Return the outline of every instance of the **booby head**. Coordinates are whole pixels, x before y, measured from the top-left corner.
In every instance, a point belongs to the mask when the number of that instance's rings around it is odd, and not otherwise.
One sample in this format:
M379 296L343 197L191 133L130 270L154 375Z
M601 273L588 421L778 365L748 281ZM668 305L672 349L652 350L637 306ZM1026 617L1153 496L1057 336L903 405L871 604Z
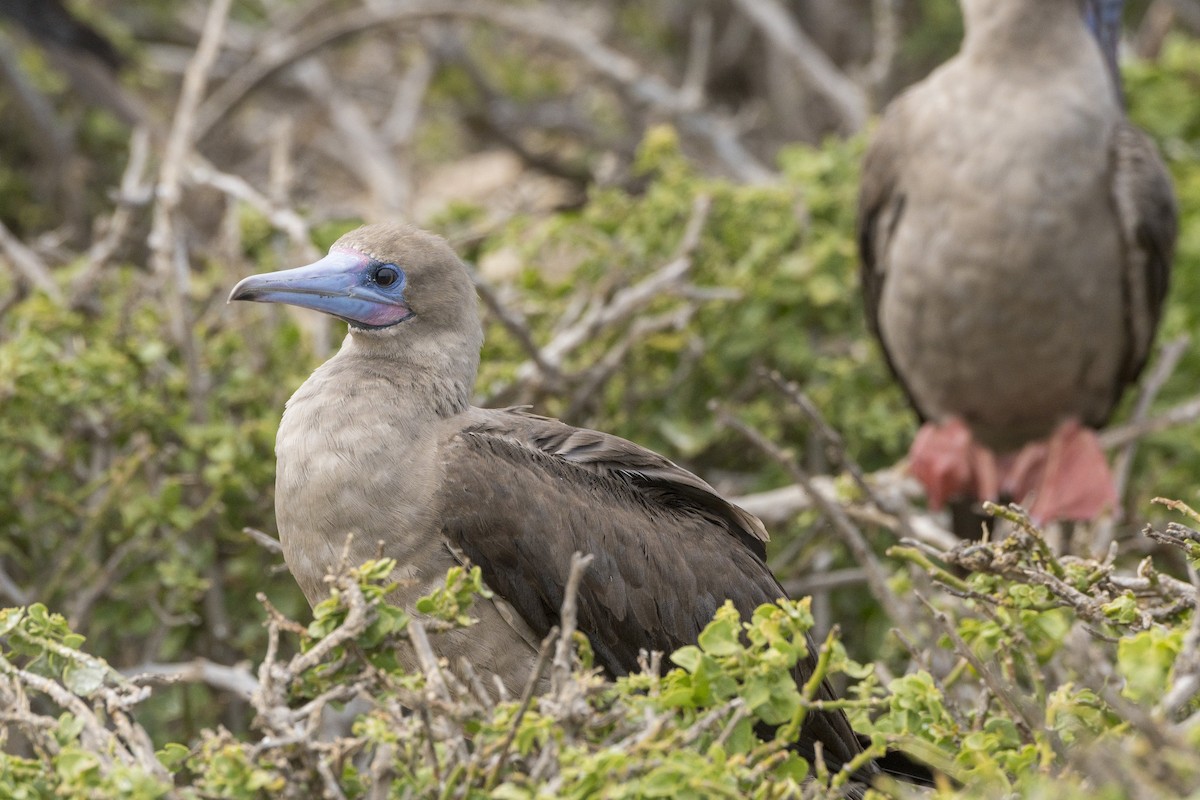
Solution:
M474 312L474 289L459 258L442 238L405 224L387 223L366 225L339 238L326 257L306 266L245 277L233 289L228 300L282 303L317 310L340 318L358 330L379 330L401 325L419 317L443 321L461 316L465 307Z

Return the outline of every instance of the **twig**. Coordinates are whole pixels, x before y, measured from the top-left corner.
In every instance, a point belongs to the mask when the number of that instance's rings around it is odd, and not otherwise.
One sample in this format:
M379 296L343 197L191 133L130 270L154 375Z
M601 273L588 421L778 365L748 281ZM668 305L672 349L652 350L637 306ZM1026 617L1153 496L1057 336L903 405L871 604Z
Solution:
M217 57L231 0L213 0L208 9L200 41L185 73L178 103L164 150L163 161L155 191L156 197L149 239L151 262L165 293L171 333L185 360L193 421L204 421L207 389L207 373L201 361L193 329L191 311L188 305L190 270L185 242L175 232L175 218L181 199L183 178L188 156L193 147L196 116L209 76Z
M413 62L398 81L391 108L385 118L381 127L384 135L393 147L405 148L409 146L415 137L424 99L435 75L436 61L425 48L414 52Z
M1200 690L1200 611L1194 611L1180 653L1176 658L1172 670L1172 683L1157 705L1163 714L1168 718L1174 716L1192 700ZM1188 568L1189 577L1194 590L1200 593L1200 577L1190 562Z
M271 553L278 554L282 553L283 549L281 542L277 539L262 531L251 527L244 527L242 532L247 534L251 539Z
M1124 521L1125 513L1123 499L1126 493L1139 438L1135 437L1120 447L1112 466L1115 489L1118 502L1113 513L1100 519L1092 529L1090 550L1094 557L1106 552L1115 539L1117 527ZM1173 372L1187 349L1191 337L1185 334L1160 347L1160 354L1154 369L1142 383L1141 390L1129 422L1134 425L1145 423L1154 400Z
M816 502L821 511L829 518L860 566L865 570L868 586L885 611L893 616L902 627L911 627L913 616L911 609L899 599L891 589L881 565L862 533L847 516L839 503L832 502L816 490L808 473L789 455L755 429L740 420L719 403L714 401L709 404L723 423L737 431L779 464L797 484L803 487Z
M413 645L419 665L426 678L426 690L431 700L438 700L448 702L452 699L437 658L433 651L424 627L418 619L409 620L408 629L409 638Z
M24 281L47 295L57 303L63 302L63 294L46 266L35 252L22 243L4 224L0 221L0 248L19 279Z
M497 89L473 56L473 49L464 45L453 29L445 28L434 41L434 49L439 60L462 70L471 81L480 98L463 109L464 120L468 125L485 131L532 169L562 178L582 186L592 181L592 172L567 158L560 158L551 151L536 151L525 144L524 129L532 126L550 130L567 130L607 150L607 145L597 142L597 132L582 122L582 114L574 113L574 101L541 103L533 106L520 104Z
M1154 0L1147 9L1133 36L1133 49L1140 60L1155 61L1160 57L1162 48L1167 36L1175 26L1177 13L1170 0Z
M316 257L316 250L312 244L309 225L300 214L293 209L279 206L247 181L239 176L220 171L210 163L194 154L187 163L187 177L198 185L211 187L234 199L245 203L268 218L272 226L284 232L299 249L303 258Z
M529 324L515 311L502 302L494 288L475 268L469 266L469 272L480 298L501 324L517 341L545 380L555 386L562 377L558 367L545 359L541 350L534 340Z
M1081 648L1067 648L1064 654L1071 660L1079 684L1090 689L1123 720L1142 733L1155 751L1187 746L1166 726L1152 717L1148 710L1124 697L1106 680L1092 668L1094 664L1104 662L1095 647L1091 645L1081 652Z
M781 582L789 597L798 597L859 584L867 581L867 574L865 569L858 567L823 572Z
M135 684L156 683L171 684L179 682L190 683L203 683L234 694L249 701L260 688L259 682L245 665L226 666L198 656L189 662L175 663L161 663L151 662L141 664L121 671Z
M872 0L873 51L870 60L864 70L866 80L872 92L874 101L878 103L885 94L894 69L900 38L900 0Z
M554 365L561 364L566 355L593 338L599 331L629 318L663 293L678 284L691 269L692 259L711 208L711 196L698 194L693 200L692 210L676 253L668 263L640 282L617 292L609 302L596 306L576 324L558 334L542 351L543 359Z
M578 590L584 574L594 559L592 554L582 554L577 552L572 555L569 573L565 588L560 614L561 631L556 645L553 663L552 680L555 693L559 693L569 680L571 671L573 639L577 626L577 615L578 611L577 600Z
M390 149L390 143L385 140L375 123L349 94L341 91L324 63L308 60L297 65L293 73L317 106L324 106L331 126L339 138L323 140L329 144L323 149L353 175L363 187L371 210L369 216L386 218L397 214L406 206L408 193L396 170L396 163Z
M488 775L484 785L485 792L491 792L500 777L521 722L531 704L548 661L552 645L559 636L559 629L554 626L541 642L535 663L524 688L517 711L510 723L505 738L502 742L494 764Z
M714 746L722 747L735 730L740 723L750 715L750 711L746 708L745 701L739 697L731 701L728 705L734 707L734 712L727 721L722 731L714 742Z
M1200 3L1195 0L1166 0L1178 16L1179 23L1194 35L1200 33Z
M799 77L825 99L838 117L842 133L854 134L865 125L868 114L868 104L864 91L842 73L825 54L801 29L779 0L734 0L734 4L758 27L762 35L786 57Z
M578 384L574 391L565 418L576 418L585 413L585 409L593 408L605 384L621 367L630 350L656 333L666 330L684 331L694 315L696 308L689 305L648 317L638 317L619 340L588 368L573 378Z
M782 524L817 506L803 486L794 484L787 486L732 498L732 502L758 517L768 524ZM932 514L916 514L908 518L913 539L935 547L941 551L950 550L961 541L935 520ZM912 480L895 468L888 468L866 476L877 495L907 495ZM846 515L899 530L899 522L895 518L881 517L879 513L870 514L866 508L846 507ZM830 502L838 502L838 490L836 480L830 476L814 475L811 479L813 488Z
M200 41L185 73L178 103L164 150L163 162L156 191L158 201L151 238L151 243L159 271L163 274L170 272L171 230L172 216L179 202L180 187L186 159L198 131L196 118L209 76L219 51L221 38L232 0L213 0L208 9Z
M482 708L490 710L495 707L496 703L483 681L470 661L464 657L460 657L458 663L459 671L468 685L472 695Z
M108 588L118 583L132 566L123 564L130 556L146 547L146 542L136 536L125 540L116 546L103 563L95 565L90 575L75 575L76 588L67 612L68 624L74 629L81 627L95 602ZM141 562L146 559L143 551Z
M1142 383L1141 390L1130 419L1131 424L1143 423L1147 419L1151 406L1187 351L1191 337L1184 334L1162 345L1154 368ZM1119 451L1114 462L1113 470L1118 499L1124 496L1138 442L1136 438L1128 441ZM1107 542L1098 542L1098 551L1107 550Z
M706 6L699 6L692 16L689 34L689 44L680 92L681 97L693 107L700 107L704 99L705 85L708 76L712 50L713 28L713 17L711 9Z
M997 699L1005 706L1025 739L1031 741L1034 730L1041 730L1049 737L1056 752L1062 755L1063 747L1055 732L1046 730L1037 720L1033 711L1024 700L1016 695L1016 689L1008 684L995 674L991 667L980 660L959 634L946 613L936 608L921 593L915 593L918 600L925 605L937 625L950 640L956 653L968 662Z
M89 248L84 266L75 281L76 287L69 298L69 305L73 308L79 308L93 300L95 278L107 266L127 232L133 220L133 203L144 198L148 202L150 190L145 181L149 160L151 133L149 127L141 126L134 130L130 138L128 157L117 194L117 207L104 225L103 234L95 239Z
M845 469L860 490L879 508L894 515L898 523L899 533L903 538L917 538L910 520L908 510L903 503L889 504L867 479L858 463L850 456L840 435L827 422L817 407L795 382L785 380L780 372L764 370L762 374L806 416L826 445L826 450L835 465Z
M322 780L322 784L325 791L325 797L334 800L347 800L346 796L333 773L327 758L319 757L316 763L316 768Z
M1115 449L1147 435L1177 427L1200 419L1200 395L1175 405L1158 415L1138 422L1132 422L1116 427L1107 429L1099 434L1100 444L1106 449Z
M351 578L347 577L339 581L338 588L347 601L348 609L344 622L334 631L316 644L305 653L298 654L288 665L287 672L293 675L298 675L314 667L324 660L332 650L353 641L364 631L369 623L368 607L359 585Z
M14 606L25 606L33 602L34 595L28 591L19 586L3 567L3 563L0 563L0 594L8 598Z
M764 165L742 144L729 118L690 106L689 98L657 76L647 75L636 61L608 47L576 17L567 18L540 7L509 6L474 0L381 0L369 6L326 16L308 29L283 38L275 47L259 49L254 58L231 76L204 106L197 127L198 139L202 139L258 86L281 70L338 41L386 26L433 18L471 18L501 27L516 35L540 39L564 49L579 58L583 65L621 90L631 100L675 121L683 131L707 142L714 153L735 176L746 182L763 183L775 180L775 173Z
M569 355L604 331L625 323L648 305L665 294L683 294L687 285L685 279L691 270L695 253L711 209L711 196L698 194L693 200L692 209L676 252L668 262L640 281L618 291L606 301L596 300L576 319L557 332L548 344L539 348L521 321L508 311L500 318L532 357L520 366L513 382L492 392L491 402L508 403L518 396L522 387L551 385L560 386L566 382L586 384L618 366L626 348L633 343L634 331L595 364L591 371L569 377L561 367ZM667 316L637 321L633 327L644 336L647 325L655 329L662 324L677 324L677 312L668 312ZM488 292L486 288L480 294L491 308ZM504 308L497 300L497 309ZM591 386L583 390L591 393Z
M85 701L52 679L16 667L0 655L0 672L45 695L58 706L71 713L82 726L83 742L90 751L104 763L111 763L110 753L124 763L131 763L135 760L113 733L106 729Z

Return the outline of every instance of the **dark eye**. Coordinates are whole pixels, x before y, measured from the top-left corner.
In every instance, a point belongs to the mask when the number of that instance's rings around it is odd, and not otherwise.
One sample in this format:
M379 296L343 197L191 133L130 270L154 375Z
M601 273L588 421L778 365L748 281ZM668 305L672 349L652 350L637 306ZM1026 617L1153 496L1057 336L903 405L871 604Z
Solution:
M389 265L384 265L375 272L374 279L377 284L382 287L388 287L394 284L398 280L400 276L399 272L396 268Z

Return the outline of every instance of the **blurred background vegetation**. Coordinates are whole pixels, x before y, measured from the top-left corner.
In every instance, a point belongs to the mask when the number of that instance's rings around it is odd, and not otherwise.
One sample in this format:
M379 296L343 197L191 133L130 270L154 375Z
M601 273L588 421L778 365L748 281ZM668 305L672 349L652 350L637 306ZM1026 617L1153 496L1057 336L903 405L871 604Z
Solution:
M480 275L488 329L477 399L481 404L532 403L538 411L637 440L700 473L730 495L748 495L790 483L783 469L716 420L708 402L716 397L819 475L835 472L804 416L760 377L771 369L802 385L866 471L886 470L903 456L917 425L862 323L853 232L858 171L873 112L956 50L962 26L954 0L869 0L585 2L238 0L225 16L201 0L98 0L89 3L9 2L0 9L0 375L0 605L46 604L86 638L88 650L129 673L200 657L224 665L258 661L266 640L259 591L288 616L305 620L309 611L274 548L247 528L273 535L274 431L287 396L342 338L341 324L278 308L225 306L228 289L245 274L305 263L360 221L406 218L447 236ZM1200 327L1200 47L1194 2L1130 3L1124 68L1131 115L1155 137L1174 176L1183 218L1162 342ZM789 587L841 569L849 585L817 596L818 634L836 619L852 657L889 659L901 673L907 656L884 636L894 621L863 591L857 565L817 511L805 510L771 519L773 566ZM1185 425L1145 436L1137 452L1115 536L1128 562L1154 551L1165 571L1186 574L1181 554L1156 551L1138 529L1165 516L1150 497L1196 498L1200 428ZM188 741L217 723L237 733L251 724L246 702L200 681L157 690L140 717L157 741ZM1191 345L1154 402L1158 411L1189 400L1200 383L1200 348ZM781 8L804 46L786 48L756 13ZM701 224L687 271L667 277L690 221ZM882 524L867 529L880 554L896 537ZM637 286L660 289L630 301Z

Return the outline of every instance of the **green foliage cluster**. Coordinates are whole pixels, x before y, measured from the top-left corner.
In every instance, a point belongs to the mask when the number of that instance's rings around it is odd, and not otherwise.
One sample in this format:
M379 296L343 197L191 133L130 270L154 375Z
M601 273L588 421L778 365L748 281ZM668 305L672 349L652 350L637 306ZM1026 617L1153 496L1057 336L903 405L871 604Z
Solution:
M858 164L864 140L831 141L821 149L799 148L783 155L786 185L748 186L702 176L680 151L674 133L664 128L653 131L642 147L638 164L648 182L637 194L618 188L597 188L579 212L519 221L481 245L480 258L492 250L516 248L527 267L522 277L523 305L534 330L548 333L569 305L594 286L634 283L673 259L697 195L711 197L711 210L693 254L693 284L736 294L706 302L684 328L662 329L636 341L621 367L581 409L567 397L546 397L546 411L599 427L670 452L698 466L712 464L777 478L731 433L716 426L706 403L716 397L737 404L749 421L780 442L801 443L806 435L801 420L780 414L778 399L765 390L758 371L773 369L802 383L864 463L874 469L896 460L916 426L866 333L857 292L857 262L853 236ZM497 324L489 328L480 385L483 390L510 377L522 354L516 342ZM590 365L626 332L621 328L596 338L574 356L574 366ZM666 295L644 312L648 317L678 306L681 299ZM548 262L575 266L549 274L539 267Z
M202 654L231 663L261 650L263 633L240 616L258 591L267 590L291 614L306 607L289 576L265 573L263 550L240 531L245 526L272 528L273 442L280 407L308 365L296 362L297 330L285 326L257 347L247 347L247 335L219 312L201 316L196 325L199 366L211 390L197 393L180 350L164 341L165 324L155 296L143 290L144 274L131 269L97 279L90 291L98 306L91 311L66 310L38 295L10 309L0 321L0 493L0 551L8 580L64 615L95 644L96 655L122 665L185 659ZM164 719L180 721L195 711L197 725L214 722L214 707L182 692L161 709Z
M1181 402L1193 396L1195 387L1200 381L1200 352L1195 337L1200 328L1200 219L1194 211L1200 207L1200 109L1194 101L1196 88L1200 83L1200 49L1194 41L1178 35L1167 39L1159 64L1133 63L1125 70L1126 90L1131 118L1155 137L1173 177L1180 211L1180 228L1169 297L1160 331L1160 342L1187 335L1193 342L1161 395L1160 405ZM1135 469L1132 506L1146 509L1154 496L1196 498L1195 476L1200 474L1200 453L1194 432L1165 432L1147 438Z
M784 747L808 709L816 682L799 692L791 678L792 665L807 653L803 638L812 622L805 603L784 602L763 608L744 624L730 606L721 610L698 644L673 656L683 667L664 674L638 673L612 684L599 681L584 661L543 701L482 704L467 695L427 702L431 673L407 672L397 664L396 651L411 647L406 636L414 619L385 603L395 563L384 559L352 570L315 612L307 629L290 628L300 652L311 653L353 627L353 637L323 651L319 659L288 675L286 699L293 708L312 708L314 699L354 681L372 697L371 709L357 715L352 732L333 742L272 742L265 736L240 742L224 730L206 730L195 743L163 743L150 760L129 743L137 740L123 709L110 721L97 705L78 704L79 718L67 711L54 722L49 735L35 727L39 717L24 704L31 740L44 748L40 760L0 753L0 784L16 797L91 796L111 790L133 799L169 796L250 798L296 796L316 788L307 758L324 759L330 778L348 798L365 797L373 784L386 779L391 796L520 798L609 796L614 797L797 797L809 765ZM62 706L65 696L102 700L110 710L123 698L130 707L141 698L135 685L98 659L77 651L83 638L70 632L64 619L37 605L0 613L0 680L21 678L29 691ZM420 603L443 611L443 630L460 626L481 586L478 574L454 570L443 588ZM530 778L529 772L547 750L556 755L558 792ZM753 732L756 720L782 726L777 737L764 742ZM457 749L445 726L470 737L471 751ZM576 692L584 708L554 705ZM94 754L98 737L108 740L109 753ZM261 716L287 710L258 705ZM420 716L399 711L399 703L416 710Z
M832 776L818 764L816 783L807 781L811 767L786 747L813 708L843 707L873 742L862 760L900 744L966 786L962 791L943 780L938 797L1131 797L1130 782L1159 796L1177 795L1200 779L1192 749L1200 744L1200 724L1167 727L1157 709L1190 665L1179 661L1191 623L1181 606L1145 625L1153 593L1142 593L1131 616L1108 604L1098 620L1056 598L1045 577L1102 594L1105 570L1077 561L1054 559L1030 528L1026 538L984 547L991 562L1030 569L1031 580L1000 580L984 571L962 579L926 562L931 575L958 589L940 600L949 651L961 656L959 667L939 682L922 668L886 681L874 667L853 663L832 634L818 650L816 676L798 688L791 668L809 653L805 638L813 622L806 600L763 605L746 621L726 604L692 645L671 654L674 669L634 673L611 683L598 678L585 647L568 661L555 660L549 691L537 698L491 700L466 688L443 666L412 667L416 643L470 623L470 609L482 587L477 571L452 570L444 587L419 603L434 616L413 616L386 604L396 564L388 559L366 563L339 576L305 628L276 616L270 624L272 644L251 699L259 721L248 736L210 728L190 740L150 743L137 718L149 689L80 649L84 639L41 605L0 612L0 695L12 700L10 715L37 755L0 754L0 788L12 797L257 798L337 793L347 798L367 797L386 786L389 796L474 798L835 797L859 763ZM355 695L370 699L342 732L312 737L324 710ZM1077 654L1079 635L1112 652L1121 692ZM820 680L841 675L852 680L841 701L814 700ZM280 636L291 640L291 659L278 657ZM311 735L281 736L281 724ZM1195 697L1176 714L1184 718L1197 704ZM979 560L979 547L961 551Z

